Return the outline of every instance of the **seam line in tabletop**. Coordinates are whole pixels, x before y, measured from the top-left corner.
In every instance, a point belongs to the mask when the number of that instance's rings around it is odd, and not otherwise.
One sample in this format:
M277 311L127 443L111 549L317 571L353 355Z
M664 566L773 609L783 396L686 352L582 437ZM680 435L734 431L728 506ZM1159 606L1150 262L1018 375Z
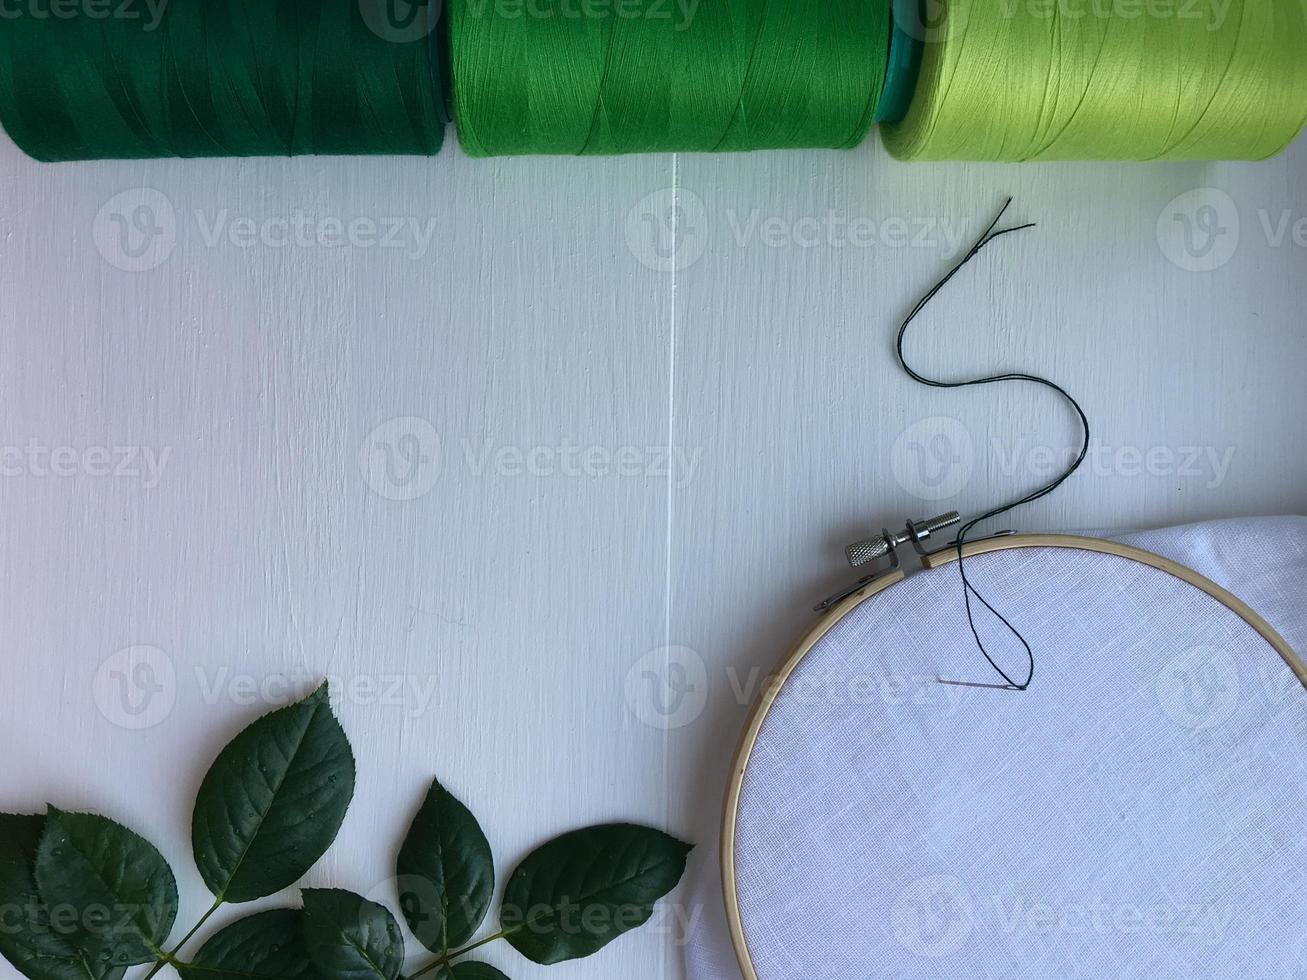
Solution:
M670 665L672 638L672 597L674 541L674 492L673 467L668 465L666 482L664 616L664 677ZM671 270L669 328L667 414L667 452L671 453L675 444L675 409L677 340L677 301L678 271L677 262L673 261ZM670 750L671 730L665 727L662 733L662 772L664 808L663 821L667 827L671 818L670 783ZM679 245L680 223L679 192L679 154L672 153L672 240L674 249ZM666 944L659 944L660 976L668 976L668 960Z

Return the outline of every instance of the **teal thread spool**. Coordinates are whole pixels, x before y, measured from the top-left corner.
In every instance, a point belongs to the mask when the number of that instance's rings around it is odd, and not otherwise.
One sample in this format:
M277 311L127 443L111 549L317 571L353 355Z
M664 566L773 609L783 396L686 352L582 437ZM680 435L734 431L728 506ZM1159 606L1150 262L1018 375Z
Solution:
M893 0L891 35L883 94L876 112L876 122L899 122L906 116L915 93L920 72L925 34L924 21L920 0Z

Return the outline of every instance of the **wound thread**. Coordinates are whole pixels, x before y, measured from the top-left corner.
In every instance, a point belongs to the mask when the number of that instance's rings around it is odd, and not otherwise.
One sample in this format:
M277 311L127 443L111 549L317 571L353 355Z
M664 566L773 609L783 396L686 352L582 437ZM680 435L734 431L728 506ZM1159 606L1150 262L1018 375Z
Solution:
M451 0L450 22L453 87L460 144L469 155L540 154L582 155L672 151L709 152L795 147L853 148L864 140L879 104L888 55L890 20L888 0L615 0L588 5L571 0Z
M91 16L89 7L64 16L40 15L40 0L32 0L0 20L0 120L11 137L29 156L45 161L174 157L287 156L306 154L433 154L439 150L448 119L435 34L438 3L415 11L412 19L397 23L386 0L172 0L132 19Z
M901 160L1166 160L1263 159L1286 149L1307 121L1307 4L1302 0L1229 0L1228 5L1155 4L1136 0L941 0L942 19L924 26L924 57L916 97L902 123L883 127L885 144Z

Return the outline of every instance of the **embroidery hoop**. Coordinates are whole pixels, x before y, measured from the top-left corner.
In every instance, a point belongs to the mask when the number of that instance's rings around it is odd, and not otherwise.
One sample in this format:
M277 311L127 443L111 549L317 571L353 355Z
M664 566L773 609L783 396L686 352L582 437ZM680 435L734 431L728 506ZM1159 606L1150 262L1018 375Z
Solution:
M763 689L752 710L733 763L724 809L720 862L728 926L737 961L746 980L776 980L759 976L749 946L742 914L737 871L738 829L742 796L749 765L768 716L797 669L824 637L853 611L910 578L899 566L894 546L912 540L921 556L922 573L945 568L958 560L958 550L952 546L926 553L909 523L907 535L884 534L892 567L865 579L817 608L827 610L820 620L806 633ZM970 542L961 549L964 559L1015 549L1066 549L1101 554L1138 563L1163 572L1209 596L1237 615L1279 655L1300 684L1307 689L1307 667L1283 638L1247 604L1222 587L1180 563L1133 546L1107 540L1070 535L1030 534L991 537Z

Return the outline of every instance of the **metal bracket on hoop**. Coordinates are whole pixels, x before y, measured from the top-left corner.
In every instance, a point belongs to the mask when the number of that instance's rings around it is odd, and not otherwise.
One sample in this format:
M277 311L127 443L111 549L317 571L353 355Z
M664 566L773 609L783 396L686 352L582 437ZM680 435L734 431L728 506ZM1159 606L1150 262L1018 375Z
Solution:
M875 570L859 579L848 587L825 599L815 607L815 611L823 612L862 589L884 575L901 567L897 550L910 542L918 555L929 554L924 544L933 535L949 527L959 524L961 519L958 512L954 511L926 520L907 522L904 531L894 532L884 528L879 535L853 543L846 548L846 556L850 565L856 568L877 562Z

